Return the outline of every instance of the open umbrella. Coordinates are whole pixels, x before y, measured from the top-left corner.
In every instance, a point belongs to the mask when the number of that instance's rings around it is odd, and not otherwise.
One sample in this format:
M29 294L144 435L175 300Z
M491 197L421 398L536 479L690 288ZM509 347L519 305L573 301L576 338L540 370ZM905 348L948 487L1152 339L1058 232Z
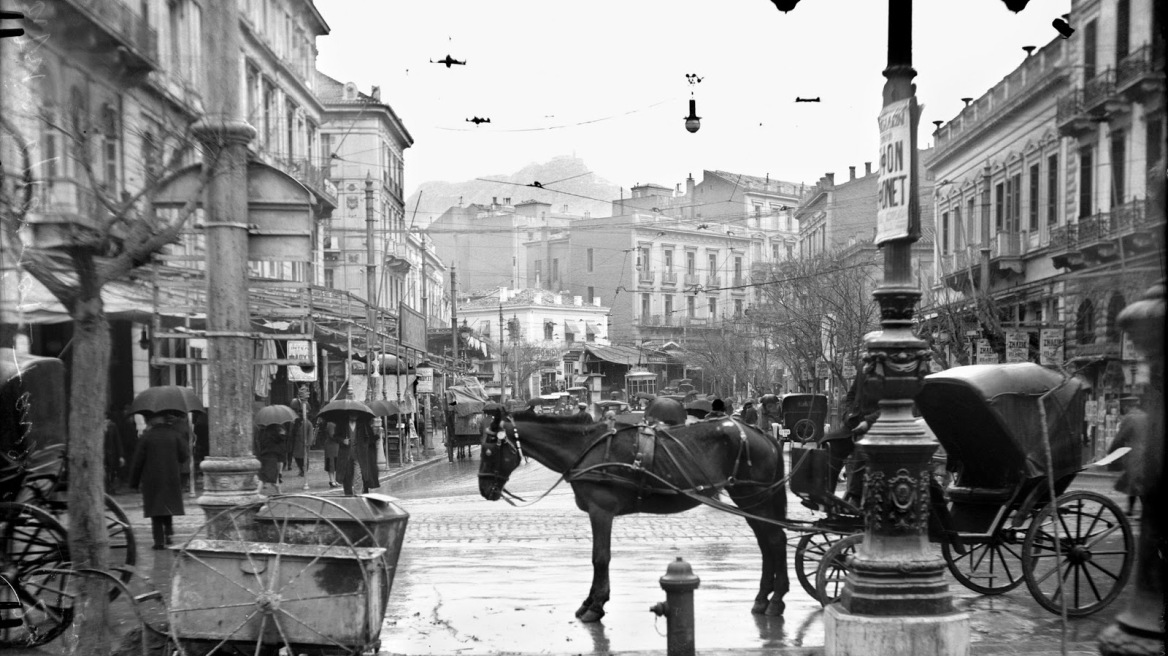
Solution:
M321 409L318 415L327 415L331 413L357 412L372 416L376 416L372 410L363 403L352 399L339 399L330 402Z
M400 410L397 404L386 399L377 399L369 402L368 407L375 416L390 416L400 414Z
M258 426L265 426L293 422L299 417L290 407L283 405L271 405L263 408L256 412L253 418L253 423Z
M181 413L196 412L205 412L203 405L194 390L187 387L173 386L158 386L149 388L138 394L131 404L131 413L150 414L169 411Z

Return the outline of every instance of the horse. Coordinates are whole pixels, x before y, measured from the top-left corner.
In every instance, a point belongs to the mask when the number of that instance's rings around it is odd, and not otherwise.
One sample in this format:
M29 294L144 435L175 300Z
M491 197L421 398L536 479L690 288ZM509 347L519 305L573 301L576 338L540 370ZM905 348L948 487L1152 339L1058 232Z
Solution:
M609 569L613 518L634 513L673 514L707 503L744 516L753 531L762 555L762 575L751 613L782 616L789 581L786 569L786 536L780 522L786 519L784 465L780 445L757 429L727 416L701 421L688 426L636 425L593 422L587 416L561 417L524 412L511 415L498 409L483 436L479 477L480 494L489 501L501 499L507 479L526 455L563 476L572 486L577 507L588 514L592 531L593 580L588 595L575 613L584 623L600 621L610 594ZM727 491L735 506L717 501L721 491Z

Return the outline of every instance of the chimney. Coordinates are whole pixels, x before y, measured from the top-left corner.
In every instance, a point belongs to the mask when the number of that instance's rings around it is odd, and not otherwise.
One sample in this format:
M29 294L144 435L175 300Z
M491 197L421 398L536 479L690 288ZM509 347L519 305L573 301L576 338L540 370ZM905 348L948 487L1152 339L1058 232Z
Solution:
M460 196L459 199L458 203L458 207L463 207L463 196Z
M856 167L854 166L849 166L849 180L854 180L856 177Z
M828 172L824 175L829 185L834 185L834 172Z
M380 86L372 86L371 92L371 96L374 101L380 102L381 99L380 94Z
M508 287L500 287L499 292L499 297L500 303L505 303L508 299Z
M680 183L676 183L675 190L675 195L681 195Z
M511 204L511 198L509 197L505 197L504 200L504 205L506 206L510 206Z
M573 296L573 304L576 306L582 306L583 304L583 297L581 296Z
M870 162L865 162L865 176L870 175L871 173L871 162L869 161Z
M687 177L686 186L686 193L687 197L693 197L695 190L695 182L691 172Z

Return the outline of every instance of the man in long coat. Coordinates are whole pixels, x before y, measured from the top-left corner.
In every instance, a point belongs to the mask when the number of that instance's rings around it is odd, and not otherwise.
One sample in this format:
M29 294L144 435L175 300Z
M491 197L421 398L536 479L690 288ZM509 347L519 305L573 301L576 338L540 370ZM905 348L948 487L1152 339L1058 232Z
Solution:
M185 514L182 486L182 468L190 456L186 431L179 426L180 419L177 414L157 413L147 417L147 427L138 441L130 476L130 487L141 490L144 516L151 518L154 545L153 549L160 550L170 544L173 533L172 516Z
M372 488L379 487L377 464L377 438L370 424L370 417L362 413L350 412L337 421L333 438L338 444L337 466L338 473L345 495L354 495L354 461L361 469L363 494Z

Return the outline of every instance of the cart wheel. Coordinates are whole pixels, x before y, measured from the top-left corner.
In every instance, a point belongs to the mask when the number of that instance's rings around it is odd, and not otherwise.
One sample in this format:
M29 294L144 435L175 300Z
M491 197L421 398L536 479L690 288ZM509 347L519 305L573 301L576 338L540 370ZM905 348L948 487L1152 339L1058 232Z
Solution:
M1044 506L1035 516L1027 533L1022 551L1023 571L1027 585L1036 601L1051 612L1060 613L1064 602L1068 616L1084 616L1102 609L1118 596L1129 579L1133 563L1134 539L1129 521L1115 502L1100 494L1087 491L1076 491L1058 497L1055 503ZM1056 539L1059 551L1056 556ZM1057 504L1057 519L1054 511Z
M849 560L854 555L857 546L863 539L863 534L855 534L839 539L824 555L816 572L816 588L819 602L825 607L838 601L844 588Z
M949 539L942 542L942 553L949 571L966 588L985 595L996 595L1005 593L1021 585L1024 580L1022 560L1023 545L1028 528L1026 524L1016 528L1010 526L1014 516L1012 512L1003 519L1001 527L984 541L965 540L965 553L959 553Z
M824 556L839 539L837 534L825 532L804 533L798 540L795 555L795 572L801 586L815 601L820 601L815 583L815 577Z
M309 505L290 497L275 497L277 501L300 512L300 519L310 518L314 526L331 537L318 545L250 541L240 519L255 508L244 504L223 511L192 534L176 552L168 617L170 636L178 656L192 656L215 653L233 653L263 656L279 652L291 654L324 653L357 656L377 643L380 626L366 626L361 644L344 644L329 631L337 627L338 611L349 622L373 622L383 615L383 608L375 608L371 596L374 582L366 566L345 567L343 572L334 571L322 558L358 561L362 550L354 545L341 528ZM214 557L214 553L245 554L238 562ZM282 540L290 529L287 523L277 522L277 537ZM322 603L337 605L323 612Z
M804 418L797 421L793 427L792 435L802 443L807 443L815 438L816 430L816 426L814 422L809 419Z
M71 625L75 595L70 588L68 571L70 567L66 531L50 514L34 506L0 501L0 586L0 647L31 647L46 644L60 635Z

